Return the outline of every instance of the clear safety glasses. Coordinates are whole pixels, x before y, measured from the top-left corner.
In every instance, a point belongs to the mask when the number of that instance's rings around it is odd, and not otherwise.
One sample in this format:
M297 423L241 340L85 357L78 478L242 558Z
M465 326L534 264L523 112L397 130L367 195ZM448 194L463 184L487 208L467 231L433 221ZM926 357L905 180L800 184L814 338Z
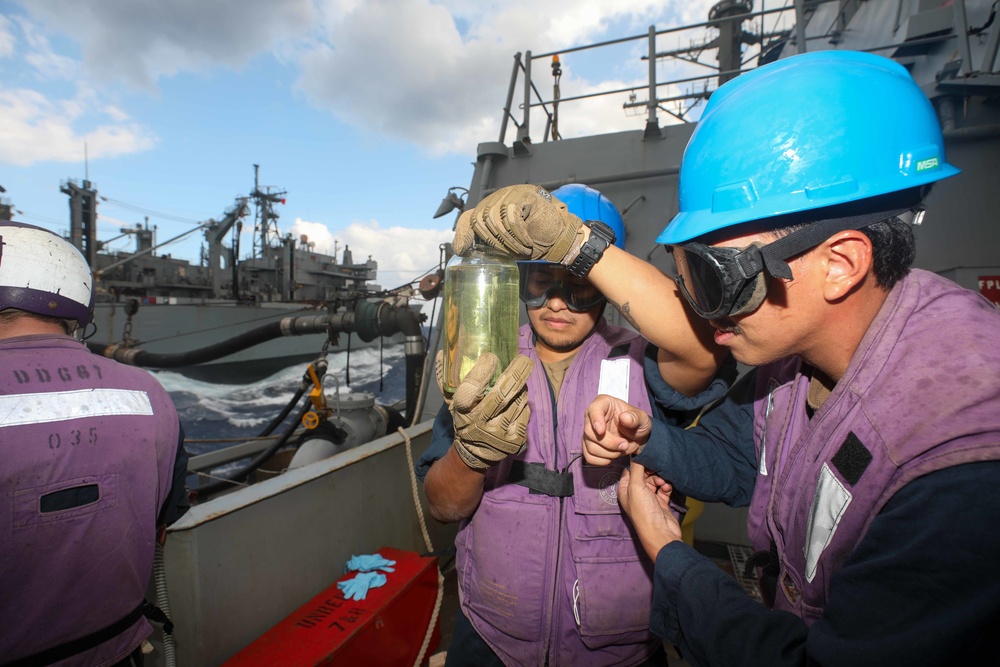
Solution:
M571 311L582 312L589 310L603 303L605 298L589 281L572 276L563 266L545 263L519 263L520 277L520 299L529 308L543 307L550 298L557 296L563 300Z

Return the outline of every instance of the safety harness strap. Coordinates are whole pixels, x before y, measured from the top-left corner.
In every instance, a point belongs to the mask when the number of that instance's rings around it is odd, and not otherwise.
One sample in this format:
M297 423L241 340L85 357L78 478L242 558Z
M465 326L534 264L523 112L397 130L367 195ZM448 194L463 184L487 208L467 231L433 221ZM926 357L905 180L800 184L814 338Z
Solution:
M164 630L168 634L172 632L173 626L162 610L147 601L143 600L136 608L117 621L103 628L84 636L64 643L32 655L21 658L13 662L3 663L0 667L43 667L63 660L98 646L110 640L126 631L141 617L145 615L149 619L163 624Z
M514 460L511 464L511 468L508 481L512 483L527 487L534 494L541 494L560 498L574 495L573 477L572 473L561 473L546 469L543 464L518 460Z
M755 552L745 563L744 575L748 577L754 577L756 568L762 569L758 582L763 601L767 607L773 607L776 593L778 578L780 571L780 561L775 542L771 540L769 549Z

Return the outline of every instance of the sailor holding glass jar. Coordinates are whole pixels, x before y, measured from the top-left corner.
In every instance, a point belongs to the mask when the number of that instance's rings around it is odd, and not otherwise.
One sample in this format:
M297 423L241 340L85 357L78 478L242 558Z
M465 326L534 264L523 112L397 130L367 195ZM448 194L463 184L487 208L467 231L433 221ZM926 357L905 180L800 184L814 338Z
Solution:
M666 665L662 642L648 631L648 619L652 595L652 563L638 545L617 503L617 485L626 464L603 467L584 466L581 447L585 408L598 393L611 394L669 420L680 421L702 405L724 394L726 382L712 382L716 372L715 355L690 333L673 337L674 349L658 350L636 332L608 324L603 316L607 299L580 271L544 260L519 262L519 293L529 320L518 332L518 357L473 410L486 406L494 420L469 418L468 395L478 397L495 372L495 360L486 355L472 369L437 417L432 444L418 463L432 514L441 521L462 521L456 542L461 604L446 665ZM608 198L587 186L571 184L554 191L555 202L592 231L596 247L624 254L625 228L620 214ZM702 352L687 356L701 365L679 363L675 355L687 354L686 345ZM672 371L684 394L668 386ZM496 424L492 440L482 434ZM468 437L472 422L480 435ZM683 514L683 505L675 503L676 516Z

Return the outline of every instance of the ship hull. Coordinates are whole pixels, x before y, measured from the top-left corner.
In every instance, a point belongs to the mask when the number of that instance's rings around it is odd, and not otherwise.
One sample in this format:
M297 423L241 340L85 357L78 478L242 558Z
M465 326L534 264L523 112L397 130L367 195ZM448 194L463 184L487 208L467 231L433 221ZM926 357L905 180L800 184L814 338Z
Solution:
M410 467L404 438L397 432L326 459L222 496L195 507L170 528L164 548L165 571L159 595L168 594L177 654L177 665L219 665L343 575L343 564L354 555L377 553L384 545L420 553L428 550L410 491ZM415 460L430 443L432 423L428 421L406 429ZM457 524L424 523L435 548L452 544ZM163 650L157 650L151 662L162 666ZM155 584L150 587L148 600L158 599ZM152 637L154 644L161 648L160 636ZM428 512L423 498L420 511ZM427 624L423 617L413 623Z

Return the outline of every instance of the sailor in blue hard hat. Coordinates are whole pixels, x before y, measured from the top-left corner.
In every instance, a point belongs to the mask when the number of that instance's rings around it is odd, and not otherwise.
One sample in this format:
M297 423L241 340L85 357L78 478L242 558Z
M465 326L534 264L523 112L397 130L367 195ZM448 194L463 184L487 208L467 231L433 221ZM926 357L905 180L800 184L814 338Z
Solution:
M562 264L541 260L524 260L518 262L520 273L520 299L526 306L529 322L540 342L554 350L575 349L594 329L599 318L603 315L606 298L587 278L574 275ZM565 204L569 212L591 226L600 225L611 234L614 246L625 250L625 227L621 214L607 196L588 186L580 184L567 184L553 191L552 195Z
M648 415L600 396L587 411L593 421L617 425L585 432L585 455L592 464L635 453L618 496L657 572L651 627L698 665L903 664L993 664L999 651L1000 583L991 554L1000 544L996 526L1000 513L1000 354L992 340L1000 327L1000 313L982 297L931 272L910 268L916 252L912 225L932 184L959 173L945 158L943 138L933 107L904 67L886 58L868 53L826 51L794 56L740 76L714 93L685 151L680 176L680 211L657 239L673 250L680 290L694 312L712 323L715 341L754 369L690 431L653 423ZM680 527L665 507L672 490L748 508L747 531L754 550L745 574L756 574L764 606L754 601L733 581L682 542Z
M653 604L650 564L640 557L628 521L619 510L615 496L623 462L607 470L582 466L581 447L586 407L596 393L613 394L643 409L678 418L719 397L719 390L692 397L656 391L665 381L658 365L649 362L655 353L639 333L603 321L607 300L586 275L572 272L567 264L543 259L520 262L520 297L526 307L528 323L518 330L518 353L530 364L525 383L526 407L487 417L458 404L459 392L472 397L480 391L470 380L482 361L468 374L449 405L443 405L436 418L431 441L415 468L424 481L430 513L442 521L462 521L456 541L462 603L448 652L448 664L499 667L503 665L666 665L663 643L643 626ZM605 250L625 256L623 219L609 198L589 186L572 183L544 196L601 240L591 260ZM519 401L512 382L498 382L482 400L495 410ZM521 451L502 450L515 439L508 434L524 433ZM497 590L503 590L504 606L495 605ZM504 373L519 373L515 360ZM471 461L467 450L484 453Z
M933 107L902 66L881 56L863 53L823 51L785 60L754 70L723 86L712 96L686 149L680 175L680 210L656 240L672 248L682 292L693 309L705 319L725 322L716 337L746 363L757 364L773 360L773 355L755 348L766 341L740 340L732 334L753 333L736 325L732 318L758 310L771 288L772 300L794 300L797 294L783 287L795 274L788 262L842 231L866 229L860 234L892 254L913 254L909 225L895 225L904 238L894 239L890 223L899 216L913 216L931 183L957 174L959 170L945 161L943 140ZM881 288L889 289L904 273L875 258L874 279ZM797 343L781 341L781 350Z

